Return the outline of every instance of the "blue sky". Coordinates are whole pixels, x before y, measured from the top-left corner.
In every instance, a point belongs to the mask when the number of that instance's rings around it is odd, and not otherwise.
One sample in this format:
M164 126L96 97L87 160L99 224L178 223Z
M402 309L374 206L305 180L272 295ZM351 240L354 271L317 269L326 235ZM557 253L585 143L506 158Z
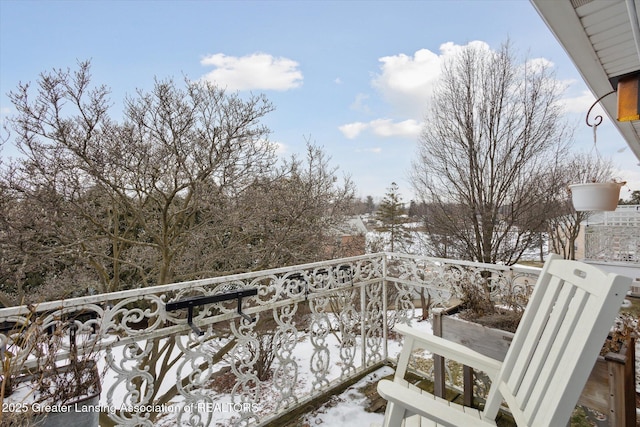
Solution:
M349 174L357 186L359 196L382 197L392 181L397 182L405 202L413 198L408 176L431 87L438 76L441 61L453 47L480 40L495 49L508 38L522 57L543 58L553 63L558 78L566 83L565 103L568 121L575 125L575 150L589 150L593 143L592 131L584 123L584 115L594 100L570 60L527 0L409 1L86 1L36 1L0 0L0 113L3 118L14 112L5 94L21 82L35 81L42 70L75 67L78 60L91 59L94 82L110 86L115 107L111 114L117 116L124 95L152 88L154 78L212 79L231 90L264 92L277 109L263 120L272 129L271 140L280 144L282 156L303 152L306 138L322 146L342 173ZM638 161L606 117L598 132L598 151L611 159L619 170L617 176L630 182L621 195L625 198L631 189L640 189ZM16 155L10 147L4 147L3 157Z

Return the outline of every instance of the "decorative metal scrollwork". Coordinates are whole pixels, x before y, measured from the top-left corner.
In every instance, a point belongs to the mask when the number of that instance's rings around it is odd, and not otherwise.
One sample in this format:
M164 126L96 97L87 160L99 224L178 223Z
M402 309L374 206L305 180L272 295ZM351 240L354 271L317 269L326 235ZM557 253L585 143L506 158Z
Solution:
M27 307L0 309L0 324L9 325L0 334L0 347L15 354L13 360L27 360L28 354L23 352L24 340L19 333L21 325L29 325L35 312L43 328L71 319L76 331L77 350L91 344L99 351L104 372L102 404L111 409L107 415L114 424L125 426L214 425L244 425L267 424L280 415L304 404L308 399L325 393L335 384L355 377L393 354L388 354L387 338L394 322L410 322L416 315L416 299L424 294L429 308L443 306L466 285L487 286L495 299L513 293L524 299L535 281L535 270L393 254L373 254L363 256L162 286L41 304L32 314ZM191 314L172 310L189 310L189 304L191 300ZM146 408L162 404L160 411ZM61 351L69 353L68 341ZM242 292L251 289L251 295Z

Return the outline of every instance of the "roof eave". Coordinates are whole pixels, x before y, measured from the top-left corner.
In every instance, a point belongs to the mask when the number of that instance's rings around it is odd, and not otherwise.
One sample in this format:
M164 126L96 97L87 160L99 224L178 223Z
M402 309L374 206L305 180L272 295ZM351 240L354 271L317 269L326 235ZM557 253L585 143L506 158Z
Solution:
M614 89L611 84L602 64L598 57L586 32L570 1L530 0L532 4L572 61L588 87L596 98L598 98ZM607 115L619 131L637 158L640 159L640 139L631 122L617 122L617 99L614 95L603 99L601 103Z

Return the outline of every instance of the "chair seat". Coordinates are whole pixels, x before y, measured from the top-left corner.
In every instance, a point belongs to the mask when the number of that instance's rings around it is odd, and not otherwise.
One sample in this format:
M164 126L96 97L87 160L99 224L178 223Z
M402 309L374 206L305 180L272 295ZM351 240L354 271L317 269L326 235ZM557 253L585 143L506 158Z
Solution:
M393 384L401 386L402 390L398 396L397 389L393 392L393 396L389 395L386 396L391 405L394 400L398 400L406 402L412 399L420 398L426 407L428 401L436 402L444 407L458 411L474 418L475 422L468 420L466 426L475 425L496 425L492 422L488 422L482 418L481 412L479 410L461 405L436 396L410 383L403 379L396 379L392 382L386 380L387 384ZM406 416L400 425L403 427L437 427L442 425L432 420L416 414ZM386 389L385 385L382 385L382 392Z
M423 398L428 399L433 399L449 406L449 407L465 413L473 415L477 417L480 422L481 418L481 414L479 410L461 405L438 397L421 389L412 384L408 384L408 389L413 390L420 393ZM438 427L442 425L434 421L418 415L412 415L404 420L401 426L404 427Z

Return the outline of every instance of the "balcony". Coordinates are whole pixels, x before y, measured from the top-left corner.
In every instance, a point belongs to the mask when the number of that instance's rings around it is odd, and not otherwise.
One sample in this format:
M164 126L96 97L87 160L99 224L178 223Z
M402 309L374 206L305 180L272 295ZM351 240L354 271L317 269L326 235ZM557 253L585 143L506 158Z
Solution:
M386 253L380 253L310 264L44 303L34 307L13 307L0 310L0 321L6 327L0 338L3 350L10 352L27 366L34 364L34 355L27 356L22 331L29 325L37 324L43 334L54 329L69 331L55 355L58 360L68 359L70 350L95 354L103 379L99 408L101 425L265 425L286 414L304 407L317 398L335 392L336 388L393 360L399 348L390 331L396 322L413 323L421 292L430 309L447 306L459 295L461 284L489 285L494 298L508 296L515 301L529 293L537 278L538 268L513 267ZM212 303L209 297L222 294L231 295L229 299ZM238 290L249 291L238 297Z

